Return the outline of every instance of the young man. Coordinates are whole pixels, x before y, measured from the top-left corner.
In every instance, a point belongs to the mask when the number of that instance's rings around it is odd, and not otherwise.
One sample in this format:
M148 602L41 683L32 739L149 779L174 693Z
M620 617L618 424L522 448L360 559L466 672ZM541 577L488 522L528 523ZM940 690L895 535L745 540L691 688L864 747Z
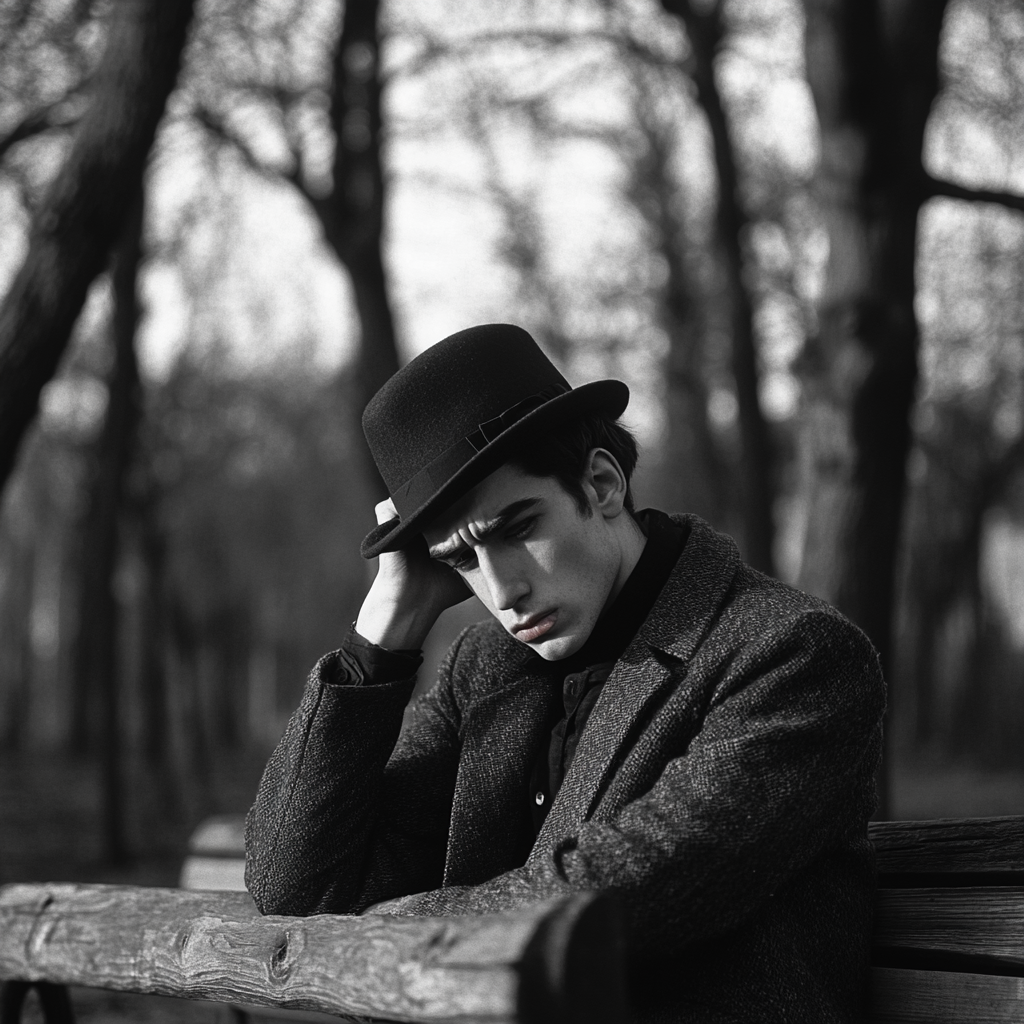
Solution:
M379 572L341 649L322 658L266 772L247 826L247 884L263 913L458 914L498 910L581 889L617 893L626 911L632 1004L640 1020L849 1022L859 1019L864 995L874 872L865 826L873 807L884 691L875 654L864 636L832 608L745 567L733 543L694 516L634 511L629 486L637 446L616 421L629 399L622 382L600 381L572 390L524 330L489 324L451 335L403 368L377 394L363 416L368 443L393 497L377 507L378 526L363 542L363 555L380 558ZM463 631L448 653L435 685L413 705L406 730L400 731L426 635L440 612L471 592L480 597L493 619Z

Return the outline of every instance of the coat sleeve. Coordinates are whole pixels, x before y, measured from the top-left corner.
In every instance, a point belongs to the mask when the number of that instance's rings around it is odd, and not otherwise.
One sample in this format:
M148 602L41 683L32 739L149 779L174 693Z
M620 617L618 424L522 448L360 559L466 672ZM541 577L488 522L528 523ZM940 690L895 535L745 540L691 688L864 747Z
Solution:
M421 893L374 908L374 912L398 914L450 914L505 909L543 898L587 889L616 893L624 906L631 949L667 952L729 930L751 916L761 904L827 850L842 846L866 821L874 805L874 773L879 759L884 690L876 654L861 632L834 614L811 611L766 642L754 659L739 658L725 668L713 690L701 728L681 755L666 761L654 785L607 820L587 820L553 849L534 851L526 865L480 885Z
M403 715L414 686L414 679L363 686L345 686L332 683L334 653L324 656L311 673L300 704L265 769L255 802L246 820L246 884L262 914L352 913L380 900L441 884L459 751L458 714L449 683L461 636L449 651L434 687L410 706L408 726L402 731Z

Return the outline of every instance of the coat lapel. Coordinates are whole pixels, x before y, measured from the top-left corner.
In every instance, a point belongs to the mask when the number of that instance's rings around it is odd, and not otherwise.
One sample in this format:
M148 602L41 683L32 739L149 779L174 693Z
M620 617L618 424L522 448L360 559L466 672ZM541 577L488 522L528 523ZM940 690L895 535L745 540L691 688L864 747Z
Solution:
M591 815L617 764L624 757L661 693L676 685L686 672L688 663L718 612L741 561L733 540L714 531L707 523L695 516L672 516L676 521L687 523L691 530L682 554L646 621L620 658L604 686L577 747L575 756L534 848L539 852L553 848Z
M516 678L475 700L468 710L463 735L463 745L454 795L444 885L472 885L522 865L529 848L529 784L534 760L547 728L548 705L552 686L551 674L529 668L531 660L515 654L511 655L526 664L507 674Z

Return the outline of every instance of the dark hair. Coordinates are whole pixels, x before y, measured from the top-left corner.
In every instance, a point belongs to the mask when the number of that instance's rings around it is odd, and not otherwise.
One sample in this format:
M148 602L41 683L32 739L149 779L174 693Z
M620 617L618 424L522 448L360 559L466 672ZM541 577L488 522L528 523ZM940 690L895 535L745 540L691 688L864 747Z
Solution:
M575 502L582 517L591 515L591 508L582 484L587 458L594 448L607 450L619 465L626 479L625 507L631 514L634 510L633 496L629 484L639 456L637 443L632 433L617 420L598 412L592 412L571 420L534 439L537 443L520 447L508 460L509 464L532 476L555 478Z

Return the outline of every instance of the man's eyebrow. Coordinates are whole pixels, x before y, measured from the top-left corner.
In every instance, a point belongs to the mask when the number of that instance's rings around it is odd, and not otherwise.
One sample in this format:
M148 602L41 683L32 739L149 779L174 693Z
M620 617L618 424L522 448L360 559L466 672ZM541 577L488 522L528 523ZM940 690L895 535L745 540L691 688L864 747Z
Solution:
M540 497L532 497L515 501L501 509L497 515L484 523L478 531L474 531L479 541L484 541L507 526L509 522L522 513L536 506L540 501ZM429 551L431 558L439 560L447 560L466 546L457 535L452 541L432 547Z

